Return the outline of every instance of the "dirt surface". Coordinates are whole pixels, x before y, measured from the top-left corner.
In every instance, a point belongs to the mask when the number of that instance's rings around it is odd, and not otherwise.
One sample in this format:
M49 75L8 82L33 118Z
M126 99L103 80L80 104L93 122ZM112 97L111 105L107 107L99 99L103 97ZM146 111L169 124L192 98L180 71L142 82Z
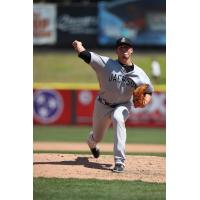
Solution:
M40 153L38 154L34 154L33 159L33 173L34 177L46 177L69 178L76 178L87 179L91 178L108 180L112 180L116 179L121 180L140 180L146 182L156 182L161 183L165 182L165 157L149 156L126 156L126 163L125 172L120 174L111 172L114 164L112 155L101 155L97 160L90 155L70 154L56 154Z
M89 151L89 149L86 143L81 143L63 142L34 142L34 147L33 145L34 150L46 150L46 151L50 150L59 151ZM126 144L126 152L134 152L153 153L164 153L166 152L166 148L165 145L151 144ZM107 143L100 143L99 146L102 151L107 152L112 152L113 150L113 144Z

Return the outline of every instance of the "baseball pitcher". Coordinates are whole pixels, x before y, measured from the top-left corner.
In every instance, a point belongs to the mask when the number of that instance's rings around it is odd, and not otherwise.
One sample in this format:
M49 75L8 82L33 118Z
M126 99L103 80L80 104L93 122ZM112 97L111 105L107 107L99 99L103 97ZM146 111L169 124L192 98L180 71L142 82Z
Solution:
M151 96L153 91L153 87L146 73L139 67L135 64L133 64L131 57L133 53L133 44L128 38L122 37L116 41L115 51L119 59L115 60L108 57L102 56L95 53L87 51L82 44L82 42L75 40L72 45L78 54L78 56L91 66L96 73L100 87L99 93L95 101L95 105L93 113L93 123L92 130L89 135L87 142L92 154L97 159L100 155L100 151L97 144L101 141L104 135L111 124L112 123L114 131L114 159L115 165L112 171L119 173L124 171L125 167L125 155L126 133L125 123L129 116L132 106L142 108L146 106L151 100Z

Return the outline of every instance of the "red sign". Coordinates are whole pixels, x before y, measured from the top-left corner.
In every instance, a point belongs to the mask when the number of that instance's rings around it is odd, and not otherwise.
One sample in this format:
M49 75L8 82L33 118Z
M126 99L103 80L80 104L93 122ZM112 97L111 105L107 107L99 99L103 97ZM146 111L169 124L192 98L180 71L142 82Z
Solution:
M91 125L92 123L92 118L94 106L95 99L97 95L98 91L88 90L77 90L77 94L76 109L76 120L77 124Z
M49 124L58 125L65 125L69 124L78 125L92 125L92 119L94 104L98 91L96 90L66 90L68 89L60 90L54 90L34 90L34 100L33 104L34 108L34 114L33 118L34 120L34 124L40 124L51 125ZM126 123L128 127L129 126L133 127L137 126L154 127L165 127L166 121L166 97L165 92L154 92L152 96L152 100L150 104L144 108L132 108L132 111Z
M161 127L165 127L166 123L166 96L164 92L154 92L152 96L152 100L149 105L148 105L144 108L137 108L136 110L134 107L131 113L130 116L127 121L127 125L130 126L144 126Z
M33 114L34 114L33 118L34 124L52 124L61 125L70 124L71 122L71 91L67 90L48 90L44 89L46 90L34 90L33 99Z

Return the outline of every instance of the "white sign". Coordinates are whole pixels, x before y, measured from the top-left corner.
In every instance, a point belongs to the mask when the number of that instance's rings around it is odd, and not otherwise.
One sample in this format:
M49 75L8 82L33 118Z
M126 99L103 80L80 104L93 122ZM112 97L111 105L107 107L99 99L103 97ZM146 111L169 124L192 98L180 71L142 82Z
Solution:
M34 45L53 44L57 43L56 42L56 5L52 4L34 4L33 7L33 41Z
M81 104L85 105L89 105L92 101L92 95L91 91L84 90L80 92L79 95L79 100Z

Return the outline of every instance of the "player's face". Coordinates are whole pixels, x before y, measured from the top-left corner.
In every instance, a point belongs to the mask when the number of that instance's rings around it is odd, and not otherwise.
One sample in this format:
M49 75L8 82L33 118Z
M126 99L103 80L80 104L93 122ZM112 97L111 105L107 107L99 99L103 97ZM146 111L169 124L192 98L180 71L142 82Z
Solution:
M118 46L116 50L116 52L118 56L118 57L120 60L129 59L131 55L133 52L133 48L127 45L123 44L119 46Z

